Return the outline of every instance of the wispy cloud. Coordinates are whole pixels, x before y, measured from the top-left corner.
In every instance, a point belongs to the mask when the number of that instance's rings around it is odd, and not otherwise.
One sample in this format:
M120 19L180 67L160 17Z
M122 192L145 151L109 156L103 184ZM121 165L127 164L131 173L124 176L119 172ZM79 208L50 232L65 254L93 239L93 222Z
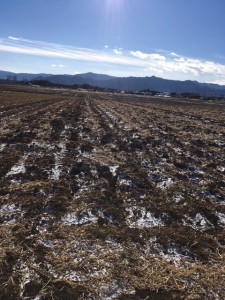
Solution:
M157 53L151 54L147 54L140 51L130 51L130 54L137 58L146 61L147 67L150 70L155 70L159 73L164 72L174 72L188 74L192 75L197 77L204 74L213 75L221 75L225 78L225 65L216 63L217 62L203 60L184 57L177 54L173 52L168 55L167 57Z
M51 67L56 68L54 67L63 68L66 66L62 64L51 64Z
M74 60L90 62L108 63L122 65L140 66L144 66L144 62L142 65L139 61L128 55L120 56L118 54L122 54L121 50L117 50L116 54L114 50L113 53L106 50L102 51L91 49L75 47L49 43L38 41L34 41L26 39L21 38L13 39L0 39L0 51L5 52L39 56L45 56L54 58L54 57Z
M8 39L14 40L18 41L20 39L12 36L8 36Z
M157 53L147 54L140 51L130 51L130 54L133 56L142 60L151 61L149 62L154 61L166 61L166 57L161 55Z
M119 49L114 49L113 52L117 55L122 55L122 51L120 49L118 50Z
M180 56L175 53L175 52L171 52L170 55L173 56L178 57Z
M166 78L177 79L191 79L195 78L201 81L208 81L222 83L225 81L225 65L210 61L193 58L182 56L174 52L162 53L146 53L139 50L135 51L126 51L119 48L110 50L107 45L104 46L104 50L98 50L75 47L25 39L11 36L6 39L0 39L0 52L14 53L28 55L73 60L83 62L92 62L96 64L108 64L119 66L117 67L132 69L132 72L140 76L142 71L143 76L150 75L159 74ZM52 67L62 68L64 64L52 64Z

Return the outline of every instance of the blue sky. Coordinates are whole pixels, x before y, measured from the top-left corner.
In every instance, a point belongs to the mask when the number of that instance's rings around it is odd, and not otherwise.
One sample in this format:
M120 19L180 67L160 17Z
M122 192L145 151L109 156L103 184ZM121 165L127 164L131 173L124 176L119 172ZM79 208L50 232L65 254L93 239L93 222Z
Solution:
M225 0L219 0L66 0L0 0L0 69L18 72L65 74L74 74L88 72L102 73L118 76L156 76L164 78L183 80L187 79L225 84Z

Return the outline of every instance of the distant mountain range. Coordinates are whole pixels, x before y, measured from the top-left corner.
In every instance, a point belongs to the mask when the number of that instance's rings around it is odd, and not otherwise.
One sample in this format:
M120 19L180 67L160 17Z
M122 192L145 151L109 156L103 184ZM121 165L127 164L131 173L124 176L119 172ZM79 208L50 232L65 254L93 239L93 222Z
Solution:
M94 86L98 86L104 88L115 89L127 91L135 91L148 90L169 93L173 92L178 94L185 93L190 93L199 94L205 96L225 96L225 86L214 84L200 83L196 81L186 80L187 81L170 80L159 78L154 76L150 77L117 77L101 74L89 73L73 75L66 75L38 74L20 73L16 73L4 71L0 71L0 79L8 79L22 81L42 80L46 80L54 84L75 85L79 85L86 84Z

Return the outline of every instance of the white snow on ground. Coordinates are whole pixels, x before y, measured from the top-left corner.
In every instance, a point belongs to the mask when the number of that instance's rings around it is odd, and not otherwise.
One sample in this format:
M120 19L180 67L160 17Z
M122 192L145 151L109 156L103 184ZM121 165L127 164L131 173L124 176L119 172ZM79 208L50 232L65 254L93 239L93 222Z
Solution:
M180 201L184 200L184 197L181 195L176 195L174 199L173 200L177 203L182 202Z
M40 297L39 295L35 297L34 300L42 300L43 299L41 295Z
M5 206L4 204L0 210L0 214L5 214L5 213L9 214L10 213L14 213L16 211L20 211L21 209L14 204L8 205L6 204Z
M110 300L117 299L119 295L123 294L121 293L131 294L129 295L135 294L135 290L130 290L127 288L123 286L118 282L114 281L107 285L108 284L103 285L100 289L100 294L99 292L100 299L105 300Z
M31 150L25 152L24 154L19 160L11 169L6 175L6 177L19 174L24 174L26 171L25 162L28 157L32 155L32 149L30 148L35 147L40 147L44 149L51 149L54 147L50 144L46 143L39 143L38 141L34 140L27 146L31 149ZM49 179L51 179L58 178L60 174L60 168L58 164L64 154L64 153L66 150L66 145L62 143L58 146L62 149L59 151L60 152L55 154L56 163L54 168L52 170L52 177L54 177ZM39 154L41 157L41 150Z
M14 224L16 221L16 215L21 214L21 207L14 204L9 204L11 205L3 205L0 209L0 216L4 221L4 223L10 224Z
M213 226L207 218L205 217L200 213L198 213L193 219L187 216L186 215L186 220L183 221L185 225L188 225L195 229L202 231L206 230ZM187 221L189 222L186 222Z
M180 261L180 260L185 258L185 259L189 258L187 256L183 254L184 252L181 248L175 245L172 245L168 247L166 253L165 252L161 250L160 253L160 257L161 257L167 260L172 261L175 263Z
M169 179L166 179L162 181L157 184L157 188L165 189L169 187L174 184L174 182L172 178L167 178Z
M25 262L18 260L15 266L14 265L14 270L19 270L20 272L20 285L21 291L19 300L20 299L28 299L23 297L24 289L26 285L27 284L34 280L34 281L37 280L37 281L39 280L39 276L34 270L30 268L29 264L26 262Z
M217 212L216 215L219 219L220 226L221 225L225 225L225 214L223 213L221 213Z
M82 225L88 223L96 223L98 219L99 218L94 215L93 215L91 211L86 211L88 212L79 213L81 214L75 213L70 213L65 216L61 218L62 222L66 225Z
M217 169L218 170L222 172L224 172L225 171L225 167L221 166L218 166Z
M34 140L29 144L27 145L31 148L38 148L36 147L41 148L51 150L55 147L54 146L52 143L48 143L43 141Z
M26 160L31 154L32 153L28 151L27 150L24 154L19 160L11 169L6 175L6 177L13 175L19 174L22 173L22 174L26 172L25 164L24 166Z
M4 143L0 145L0 152L2 152L5 148L7 144Z
M26 171L26 169L24 165L24 162L20 162L19 164L13 166L10 171L6 174L6 177L13 175L15 175L21 173L25 173Z
M28 156L30 156L31 153L30 152L26 152L19 160L17 164L14 165L11 169L6 175L6 177L13 175L19 174L22 173L22 174L26 172L26 169L24 164Z
M108 166L110 170L110 171L114 177L115 175L116 177L116 171L119 166L117 165L110 165Z
M119 183L120 187L122 185L127 186L131 186L132 182L131 180L121 179L120 179Z
M46 247L49 248L53 248L54 246L54 242L50 240L40 240L38 241Z
M196 169L195 172L197 174L199 174L202 175L206 173L204 171L200 169Z
M61 166L59 165L55 165L55 167L51 170L51 174L49 175L49 179L55 180L59 180L60 175L61 171Z
M178 148L173 148L174 152L178 154L182 154L182 149Z
M150 160L144 159L141 163L142 167L147 168L148 168L152 165L151 164Z
M64 156L64 155L66 151L66 144L62 143L61 143L57 146L61 149L58 152L54 153L55 159L55 166L52 168L51 173L49 176L49 179L55 180L59 180L60 175L61 171L61 161Z
M155 257L159 257L172 262L176 264L180 262L179 261L183 259L188 260L191 258L186 255L187 251L187 249L174 244L168 245L168 247L166 249L161 246L160 244L156 243L155 242L154 238L152 242L150 241L151 244L145 249L145 253L146 253L151 256Z
M225 146L225 143L222 142L218 140L214 140L213 142L214 142L219 146Z
M141 210L137 208L136 209L137 214L135 216L134 211L135 207L129 207L131 208L127 208L126 210L128 214L127 219L127 223L129 227L143 228L145 227L164 226L164 225L163 221L159 218L154 217L154 215L150 212L146 212L145 208L142 208ZM140 215L141 215L141 217L137 217Z
M72 270L69 270L65 273L64 278L67 280L75 281L76 282L81 281L86 279L85 276L82 276L78 275L76 271Z

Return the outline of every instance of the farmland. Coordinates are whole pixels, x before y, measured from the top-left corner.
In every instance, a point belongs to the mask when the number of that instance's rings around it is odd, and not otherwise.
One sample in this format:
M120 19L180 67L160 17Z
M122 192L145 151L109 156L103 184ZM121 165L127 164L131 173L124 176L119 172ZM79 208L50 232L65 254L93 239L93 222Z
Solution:
M163 98L50 89L1 85L0 90L0 155L1 159L0 170L0 299L33 299L37 300L64 299L187 299L225 299L225 125L225 102L172 98Z

